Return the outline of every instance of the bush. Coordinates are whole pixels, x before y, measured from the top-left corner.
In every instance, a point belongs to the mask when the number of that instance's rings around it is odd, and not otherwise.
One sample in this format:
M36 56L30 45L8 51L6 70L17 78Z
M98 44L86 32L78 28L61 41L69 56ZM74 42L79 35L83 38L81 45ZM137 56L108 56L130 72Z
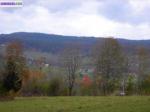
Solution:
M47 95L48 89L48 82L41 81L37 81L33 80L35 81L31 81L26 84L23 88L22 91L22 95L25 96L43 96Z
M145 95L150 95L150 76L149 76L142 82L142 86L141 89L142 87L142 92L141 93Z
M135 94L136 90L136 81L134 76L130 75L127 80L126 89L126 93L127 95L131 95Z
M63 80L59 79L61 78L55 77L53 78L49 81L48 94L48 95L52 96L56 96L60 95L58 96L66 95L67 93L67 89L65 88L65 84L64 86Z

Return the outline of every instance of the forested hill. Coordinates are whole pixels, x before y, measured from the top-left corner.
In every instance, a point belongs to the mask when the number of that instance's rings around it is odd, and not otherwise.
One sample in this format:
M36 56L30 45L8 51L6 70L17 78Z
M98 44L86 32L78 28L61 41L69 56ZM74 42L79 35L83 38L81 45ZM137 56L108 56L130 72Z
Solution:
M56 35L52 34L36 33L18 32L17 33L5 34L0 34L0 44L4 44L11 41L17 40L21 41L24 45L26 49L32 49L41 51L46 52L57 53L61 51L65 46L68 43L79 43L81 44L84 51L87 52L91 49L94 44L99 41L101 41L105 38L99 37L101 38L90 37L86 37L68 36ZM119 43L124 47L126 51L130 51L131 52L135 50L138 46L143 46L147 48L150 48L150 40L134 40L118 39Z

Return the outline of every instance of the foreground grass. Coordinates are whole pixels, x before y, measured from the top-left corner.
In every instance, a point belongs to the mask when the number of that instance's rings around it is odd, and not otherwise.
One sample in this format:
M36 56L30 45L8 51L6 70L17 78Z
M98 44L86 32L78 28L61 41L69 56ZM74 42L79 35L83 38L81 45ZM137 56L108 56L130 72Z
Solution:
M40 97L22 98L17 98L13 101L5 102L0 102L0 112L150 112L150 97L146 96L132 96L130 97Z

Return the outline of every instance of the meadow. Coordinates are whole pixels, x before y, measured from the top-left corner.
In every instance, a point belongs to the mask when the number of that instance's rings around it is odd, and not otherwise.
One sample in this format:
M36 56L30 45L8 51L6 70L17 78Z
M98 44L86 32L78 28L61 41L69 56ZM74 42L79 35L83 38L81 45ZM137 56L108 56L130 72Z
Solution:
M75 97L30 97L26 98L20 97L14 98L16 99L12 101L8 101L0 102L0 112L150 112L150 97L148 96L132 96L118 97L120 96L93 97L83 96L85 97L79 97L73 96Z

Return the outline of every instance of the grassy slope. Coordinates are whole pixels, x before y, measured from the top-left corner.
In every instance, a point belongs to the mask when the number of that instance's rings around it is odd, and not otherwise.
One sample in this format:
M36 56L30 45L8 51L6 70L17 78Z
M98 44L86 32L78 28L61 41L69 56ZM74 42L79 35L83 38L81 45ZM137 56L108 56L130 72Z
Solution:
M150 112L150 97L143 96L141 97L131 96L133 97L49 97L31 98L17 98L16 100L8 102L0 102L0 112Z

